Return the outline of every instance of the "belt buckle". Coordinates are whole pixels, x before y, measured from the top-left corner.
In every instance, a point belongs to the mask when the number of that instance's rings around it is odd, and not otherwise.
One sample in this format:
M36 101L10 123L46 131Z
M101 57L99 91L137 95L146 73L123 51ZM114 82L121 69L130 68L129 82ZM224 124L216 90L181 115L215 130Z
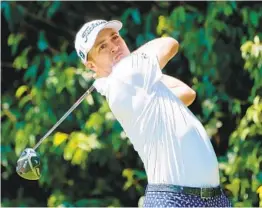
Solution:
M213 190L212 189L206 188L201 188L200 192L200 196L202 199L206 199L210 197L210 196L209 192Z

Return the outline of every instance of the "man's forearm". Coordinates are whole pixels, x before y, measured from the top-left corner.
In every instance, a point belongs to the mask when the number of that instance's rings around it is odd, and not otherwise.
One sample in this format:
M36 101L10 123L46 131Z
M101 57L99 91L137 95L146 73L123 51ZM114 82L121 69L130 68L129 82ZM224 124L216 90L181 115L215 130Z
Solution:
M187 106L191 105L195 99L196 97L196 92L186 84L180 80L174 77L168 76L170 75L164 75L163 73L163 76L161 80L181 101Z

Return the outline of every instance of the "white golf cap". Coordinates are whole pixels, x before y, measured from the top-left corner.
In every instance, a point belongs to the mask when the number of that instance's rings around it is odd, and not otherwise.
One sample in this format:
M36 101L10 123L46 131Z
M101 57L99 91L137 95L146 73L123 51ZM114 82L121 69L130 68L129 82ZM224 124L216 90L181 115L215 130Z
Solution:
M77 32L75 40L75 48L78 55L84 64L87 59L87 55L89 51L90 51L94 44L98 34L102 29L107 28L112 28L118 31L122 28L122 24L120 21L116 20L109 21L103 20L94 20L84 24L78 32Z

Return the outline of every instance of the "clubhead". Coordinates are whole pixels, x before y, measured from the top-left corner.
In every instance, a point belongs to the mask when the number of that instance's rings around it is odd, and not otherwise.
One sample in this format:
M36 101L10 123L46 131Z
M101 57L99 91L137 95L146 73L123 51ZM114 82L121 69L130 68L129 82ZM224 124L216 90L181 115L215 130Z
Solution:
M40 158L38 154L36 153L34 149L30 148L26 148L21 154L17 162L16 172L17 172L19 176L28 180L38 180L40 177L41 176L40 171Z

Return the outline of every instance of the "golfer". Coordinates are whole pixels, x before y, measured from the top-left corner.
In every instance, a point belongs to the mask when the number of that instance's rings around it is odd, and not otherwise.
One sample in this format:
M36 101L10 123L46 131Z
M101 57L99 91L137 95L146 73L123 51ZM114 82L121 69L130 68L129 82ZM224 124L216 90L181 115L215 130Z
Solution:
M157 38L147 43L131 53L119 33L123 23L116 20L109 21L101 20L94 20L83 25L76 35L75 46L78 55L85 66L95 72L96 78L94 85L98 92L105 96L112 112L123 128L143 162L148 181L144 201L144 207L181 207L212 206L227 207L231 205L220 186L218 163L215 153L209 138L203 126L187 107L193 102L196 96L195 91L178 79L165 75L161 71L165 66L176 54L179 48L179 43L171 37Z

